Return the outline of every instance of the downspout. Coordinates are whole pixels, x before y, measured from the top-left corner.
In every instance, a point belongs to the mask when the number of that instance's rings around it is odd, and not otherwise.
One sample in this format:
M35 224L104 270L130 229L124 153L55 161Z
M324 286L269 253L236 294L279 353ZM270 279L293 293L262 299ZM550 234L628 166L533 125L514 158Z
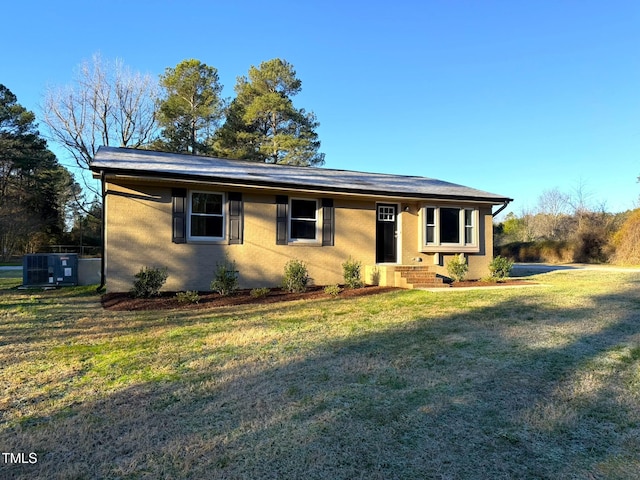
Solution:
M505 209L509 204L512 200L513 199L509 199L504 202L504 203L497 211L492 214L492 217L495 217Z
M100 175L102 195L102 210L101 215L102 219L101 232L101 282L98 288L97 287L97 292L101 292L105 290L106 278L105 268L106 264L105 257L106 250L105 246L106 236L106 194L105 179L104 170L100 170Z

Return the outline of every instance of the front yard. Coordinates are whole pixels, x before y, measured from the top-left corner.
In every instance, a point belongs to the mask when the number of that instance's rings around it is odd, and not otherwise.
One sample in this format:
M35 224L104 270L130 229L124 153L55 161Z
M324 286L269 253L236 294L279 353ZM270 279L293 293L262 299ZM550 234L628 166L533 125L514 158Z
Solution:
M543 287L440 292L402 291L357 298L331 299L217 309L128 312L104 311L91 287L48 292L11 290L20 280L0 271L0 450L13 455L0 457L0 478L54 478L387 479L636 478L640 467L640 272L561 271L532 277Z

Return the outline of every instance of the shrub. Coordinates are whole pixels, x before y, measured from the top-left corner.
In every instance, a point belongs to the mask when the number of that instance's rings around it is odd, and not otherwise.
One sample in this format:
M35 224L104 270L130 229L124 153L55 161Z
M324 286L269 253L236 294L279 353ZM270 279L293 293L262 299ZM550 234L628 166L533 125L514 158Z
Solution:
M341 291L340 287L336 284L337 285L331 285L325 286L324 291L324 293L330 295L334 297L337 297Z
M496 280L501 281L508 277L509 277L514 262L513 262L506 258L500 256L496 256L492 261L489 266L491 278Z
M468 271L468 266L466 260L462 254L458 255L454 255L452 259L447 263L447 270L451 278L455 281L463 281Z
M135 298L150 298L159 295L159 291L165 283L168 277L167 268L147 267L143 267L138 273L134 275L135 279L131 293Z
M619 230L614 234L612 243L615 248L614 262L619 264L634 265L640 264L640 209L632 212L628 217Z
M266 287L262 287L264 288L256 288L251 290L249 295L253 298L262 298L266 297L270 293L270 289Z
M306 291L306 287L309 280L308 271L305 262L294 259L286 263L284 271L283 288L290 292L297 292L297 293Z
M212 290L218 293L222 296L228 296L235 292L238 288L238 273L236 270L235 262L230 262L225 258L223 261L216 264L216 271L214 279L211 283L211 290Z
M200 297L197 291L187 291L183 292L176 292L177 301L182 304L185 303L198 304Z
M350 256L349 259L342 264L343 270L343 275L345 286L349 288L359 288L363 286L361 275L361 270L362 266L361 262L353 259Z

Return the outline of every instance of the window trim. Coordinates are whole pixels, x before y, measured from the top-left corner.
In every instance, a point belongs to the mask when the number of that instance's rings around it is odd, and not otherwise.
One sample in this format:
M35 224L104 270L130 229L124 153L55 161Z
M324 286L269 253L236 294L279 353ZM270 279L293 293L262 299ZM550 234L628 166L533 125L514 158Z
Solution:
M322 202L317 198L289 197L288 202L287 229L287 240L289 244L305 244L322 245ZM299 220L305 220L310 221L310 219L296 218L293 217L293 207L292 205L294 201L302 201L315 202L316 207L315 210L315 219L313 220L315 223L315 238L311 239L297 238L292 237L292 221Z
M458 205L433 205L429 204L423 206L420 210L420 231L419 235L420 239L421 251L434 253L443 252L454 252L458 253L465 252L474 253L480 251L479 210L477 207L473 207ZM455 243L445 242L440 241L441 232L440 211L441 208L450 208L459 210L458 218L459 224L458 233L460 241ZM427 242L427 227L433 228L434 242ZM428 209L433 209L434 218L433 223L427 224ZM468 228L472 228L472 242L466 242ZM467 224L467 212L471 211L471 225Z
M226 195L224 192L200 190L189 190L187 198L187 241L191 243L219 243L224 242L226 238L227 228L226 224L228 219L228 207ZM222 218L222 236L218 237L208 236L195 236L191 234L192 218L193 215L199 216L218 217L218 216ZM217 195L221 196L222 209L220 214L203 214L193 213L193 195L198 193L213 195Z

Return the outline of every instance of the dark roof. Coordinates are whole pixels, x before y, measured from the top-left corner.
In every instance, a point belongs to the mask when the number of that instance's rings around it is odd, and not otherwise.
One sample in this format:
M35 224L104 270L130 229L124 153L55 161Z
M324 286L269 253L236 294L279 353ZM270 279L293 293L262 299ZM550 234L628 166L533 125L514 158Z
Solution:
M138 176L150 176L218 182L246 185L267 186L297 190L313 190L393 197L403 197L484 201L493 204L501 204L512 200L507 197L439 180L424 177L360 172L355 171L258 163L242 160L236 160L122 148L100 147L90 165L91 171Z

